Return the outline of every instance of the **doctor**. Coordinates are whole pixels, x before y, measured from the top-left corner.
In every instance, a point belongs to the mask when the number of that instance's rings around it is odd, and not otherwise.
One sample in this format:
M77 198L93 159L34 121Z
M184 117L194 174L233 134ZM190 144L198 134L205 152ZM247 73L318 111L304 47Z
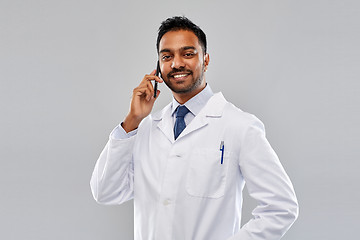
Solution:
M265 240L280 239L298 217L298 206L293 187L278 158L265 137L264 125L255 116L244 112L225 100L221 93L213 93L204 76L209 64L209 55L206 48L206 36L202 30L185 17L173 17L162 22L158 32L157 47L162 79L155 75L155 70L144 77L138 86L134 89L129 112L123 122L113 130L106 145L97 162L91 180L91 190L96 201L103 204L120 204L134 198L135 240ZM173 101L161 111L150 114L155 101L153 85L150 81L165 82L173 94ZM245 183L250 196L257 200L258 204L253 213L253 218L241 228L242 191ZM161 94L158 89L156 95Z

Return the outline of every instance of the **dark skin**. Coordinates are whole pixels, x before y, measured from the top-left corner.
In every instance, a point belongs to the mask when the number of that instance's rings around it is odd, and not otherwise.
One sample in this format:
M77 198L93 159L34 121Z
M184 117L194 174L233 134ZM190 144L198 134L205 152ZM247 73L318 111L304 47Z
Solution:
M205 88L206 84L204 71L206 71L209 63L209 54L204 54L201 46L196 36L193 32L185 30L168 31L161 39L159 45L159 57L162 79L154 75L157 70L153 70L150 74L144 76L138 87L134 88L130 107L130 111L123 122L122 126L127 133L137 128L140 123L145 117L149 115L157 98L154 98L154 89L151 80L160 83L164 81L171 90L174 97L180 104L183 104L193 97ZM157 90L157 97L161 93Z

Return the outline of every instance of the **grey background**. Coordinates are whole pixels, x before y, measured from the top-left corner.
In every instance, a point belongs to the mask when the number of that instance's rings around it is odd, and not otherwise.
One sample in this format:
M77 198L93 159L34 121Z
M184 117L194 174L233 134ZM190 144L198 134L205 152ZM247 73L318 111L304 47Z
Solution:
M86 0L39 1L0 0L0 191L0 225L1 239L55 240L66 239L133 239L133 205L132 200L120 206L102 206L95 203L90 192L89 181L95 162L113 127L121 121L127 112L132 90L146 73L154 69L156 60L155 41L158 27L161 21L170 16L184 14L202 27L207 34L211 59L207 79L215 92L222 91L228 100L244 110L255 114L265 123L268 138L281 160L294 184L300 204L300 216L283 240L356 239L360 214L359 173L360 116L359 112L360 40L359 28L360 18L359 1L342 0L264 1L257 0L237 1L143 1ZM162 93L154 108L159 109L170 101L170 92L161 84ZM244 211L244 222L250 218L254 202L246 196Z

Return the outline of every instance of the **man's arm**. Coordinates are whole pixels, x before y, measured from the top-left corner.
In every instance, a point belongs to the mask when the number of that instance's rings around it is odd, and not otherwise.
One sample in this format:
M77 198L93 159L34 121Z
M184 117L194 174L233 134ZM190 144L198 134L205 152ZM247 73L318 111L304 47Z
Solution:
M117 139L113 137L115 131L119 131L118 129L114 129L107 144L101 153L96 163L91 179L90 184L93 196L98 203L110 205L113 204L120 204L133 198L133 180L134 173L132 157L132 152L135 136L126 139Z
M155 70L150 74L145 76L139 85L139 86L134 89L130 106L130 110L121 126L118 126L110 135L109 140L96 163L91 179L90 184L93 196L97 202L104 204L120 204L132 198L133 196L134 169L133 165L132 152L134 143L136 136L130 136L128 133L137 129L140 123L151 111L155 101L154 94L154 90L151 81L163 82L159 77L155 76ZM157 96L161 93L157 90Z
M251 197L257 200L258 204L252 213L254 217L242 227L238 234L229 239L234 240L276 240L282 237L295 221L298 215L298 204L294 190L290 180L283 168L276 154L265 137L265 132L264 127L261 121L255 118L253 124L248 128L242 141L242 146L240 156L240 168L246 182L247 188Z

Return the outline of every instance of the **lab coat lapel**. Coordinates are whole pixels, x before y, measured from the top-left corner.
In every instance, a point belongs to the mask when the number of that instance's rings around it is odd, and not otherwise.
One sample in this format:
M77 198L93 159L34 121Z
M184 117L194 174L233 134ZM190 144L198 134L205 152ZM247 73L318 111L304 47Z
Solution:
M160 111L153 114L152 119L157 122L157 126L167 138L172 144L175 140L174 139L173 126L172 122L173 122L171 114L171 103L170 103Z
M208 124L209 124L209 118L217 117L218 118L222 116L222 112L227 102L221 92L213 95L204 107L200 112L191 122L184 130L177 139L178 140L195 131L202 128ZM173 120L171 114L171 103L170 103L160 111L153 114L152 119L157 122L157 126L167 138L171 143L174 143Z
M209 124L209 118L215 118L213 117L220 118L222 115L222 113L226 103L226 101L221 92L217 93L212 96L204 107L200 112L191 122L184 130L179 136L178 139L182 138L191 133L199 129L200 129Z

